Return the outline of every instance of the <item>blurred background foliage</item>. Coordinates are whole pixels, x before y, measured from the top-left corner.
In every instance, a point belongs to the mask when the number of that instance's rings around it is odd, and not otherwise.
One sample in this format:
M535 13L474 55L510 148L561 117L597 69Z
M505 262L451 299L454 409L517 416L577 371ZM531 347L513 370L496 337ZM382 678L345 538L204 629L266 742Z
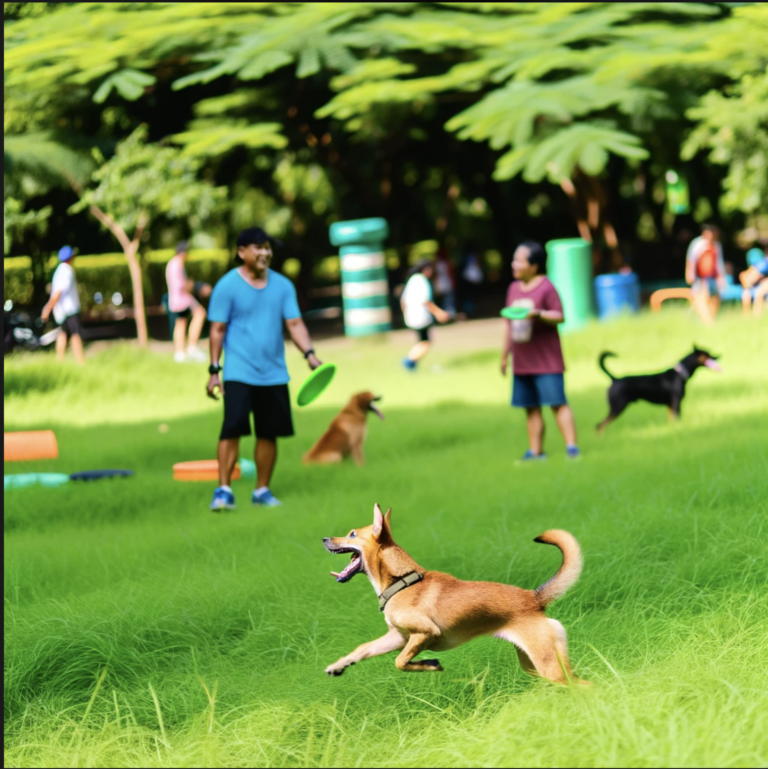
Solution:
M139 236L139 263L146 270L145 250L169 248L184 237L197 249L230 248L238 229L257 223L286 242L275 266L288 268L302 295L329 263L328 225L339 219L384 215L391 225L389 268L402 271L415 243L432 242L457 257L471 244L490 257L501 279L516 241L581 235L594 243L596 268L607 271L629 263L646 279L680 277L685 248L698 223L713 217L723 226L731 260L739 262L733 239L746 229L759 236L768 209L767 7L761 4L699 3L117 3L5 3L5 254L30 256L37 303L43 301L46 258L65 242L85 253L112 252L116 241L86 212L102 181L92 175L142 125L148 147L177 152L195 166L189 200L206 199L204 217L161 206ZM665 173L674 168L690 184L691 212L675 215L666 203ZM114 186L135 217L141 190Z

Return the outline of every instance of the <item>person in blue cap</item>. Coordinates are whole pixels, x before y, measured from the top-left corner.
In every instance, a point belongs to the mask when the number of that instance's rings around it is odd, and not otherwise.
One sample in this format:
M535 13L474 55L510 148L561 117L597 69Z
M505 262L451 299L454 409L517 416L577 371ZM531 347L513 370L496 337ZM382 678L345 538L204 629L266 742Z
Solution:
M57 360L62 361L65 355L68 337L71 341L71 346L77 362L81 365L85 363L82 338L81 308L73 264L75 253L71 246L65 245L58 252L59 264L53 276L50 299L43 308L41 317L45 323L53 312L54 319L61 329L56 341Z

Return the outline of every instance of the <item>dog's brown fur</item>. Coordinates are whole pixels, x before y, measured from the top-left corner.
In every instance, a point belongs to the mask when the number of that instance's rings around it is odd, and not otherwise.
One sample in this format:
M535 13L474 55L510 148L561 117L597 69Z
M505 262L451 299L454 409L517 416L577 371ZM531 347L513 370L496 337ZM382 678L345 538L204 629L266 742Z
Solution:
M422 651L446 651L482 635L493 635L514 644L522 667L528 673L562 684L575 682L569 663L565 630L558 621L546 617L544 609L552 601L562 596L578 578L582 567L580 548L574 537L564 530L548 530L534 541L557 546L563 554L563 563L555 575L534 591L499 583L462 581L448 574L425 570L392 540L389 509L384 516L377 503L374 508L374 525L351 531L346 537L323 539L324 546L332 553L353 552L352 564L359 557L359 564L349 573L333 574L344 582L361 571L365 572L378 595L401 577L412 572L424 574L423 580L398 592L387 602L384 613L389 631L379 639L364 644L326 668L328 675L341 675L345 668L361 660L394 651L400 652L396 659L397 669L410 672L439 671L443 669L437 660L413 660Z
M367 391L355 394L340 413L334 418L329 427L312 448L305 454L303 459L305 464L316 463L326 464L340 462L345 457L351 454L353 459L358 466L362 466L364 462L363 445L367 433L366 418L368 411L376 413L381 420L385 417L373 402L380 399L371 392Z

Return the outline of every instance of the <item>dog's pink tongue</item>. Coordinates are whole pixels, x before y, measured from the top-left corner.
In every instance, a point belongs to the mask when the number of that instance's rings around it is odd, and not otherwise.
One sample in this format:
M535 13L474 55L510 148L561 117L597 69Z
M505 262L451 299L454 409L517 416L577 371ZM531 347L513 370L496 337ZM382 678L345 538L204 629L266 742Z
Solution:
M334 578L338 578L342 575L339 573L331 571L330 573Z
M709 357L705 362L705 366L713 370L718 372L722 372L722 369L719 364Z

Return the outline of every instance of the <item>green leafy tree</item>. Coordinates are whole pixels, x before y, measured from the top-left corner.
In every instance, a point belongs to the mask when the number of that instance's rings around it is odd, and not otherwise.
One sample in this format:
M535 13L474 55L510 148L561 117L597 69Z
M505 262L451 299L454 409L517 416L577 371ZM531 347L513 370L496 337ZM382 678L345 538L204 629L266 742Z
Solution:
M747 75L737 84L729 88L723 93L715 90L705 95L700 105L689 110L687 116L698 124L683 146L682 159L690 159L699 150L708 150L710 162L729 166L724 182L725 191L721 199L721 208L726 211L740 211L746 214L768 213L768 70L762 76Z
M48 253L42 246L42 241L48 230L54 206L35 204L55 190L69 190L87 182L95 167L93 159L59 141L52 131L5 135L4 151L4 253L8 254L14 244L21 244L32 260L33 302L41 303L45 287Z
M226 193L225 188L217 188L197 178L199 163L192 158L183 156L180 149L146 143L146 126L140 126L126 139L118 144L114 156L100 166L93 174L94 188L79 190L80 200L69 209L72 213L86 209L117 239L126 258L131 276L134 309L139 343L146 344L148 339L143 290L142 270L138 252L142 237L154 221L161 217L173 219L186 218L194 228L211 215Z
M768 55L765 44L768 33L768 7L761 4L743 4L733 10L733 14L709 39L703 56L718 62L732 81L731 86L707 92L697 105L688 110L687 115L696 125L683 145L681 155L688 161L701 151L707 151L710 162L728 167L728 172L723 182L724 190L721 200L721 209L726 212L738 211L748 215L768 213Z
M403 243L432 236L495 238L506 251L510 237L509 210L547 211L540 220L517 216L511 227L544 236L571 231L560 212L568 205L583 237L615 247L619 241L614 225L633 235L640 210L648 203L658 215L664 210L655 193L691 125L686 115L706 92L737 82L764 57L765 5L654 3L343 3L202 3L191 14L184 3L62 3L45 16L6 23L6 120L18 133L82 119L92 132L106 130L106 115L119 113L122 132L149 121L153 137L168 136L230 188L233 206L230 226L259 212L286 229L290 251L324 247L329 218L376 214L388 217L395 240ZM719 183L720 170L697 156L690 163L712 188ZM309 168L317 168L328 182L320 185L306 183ZM322 215L319 189L333 189ZM551 195L550 184L558 185L566 195ZM612 206L621 188L622 206Z

